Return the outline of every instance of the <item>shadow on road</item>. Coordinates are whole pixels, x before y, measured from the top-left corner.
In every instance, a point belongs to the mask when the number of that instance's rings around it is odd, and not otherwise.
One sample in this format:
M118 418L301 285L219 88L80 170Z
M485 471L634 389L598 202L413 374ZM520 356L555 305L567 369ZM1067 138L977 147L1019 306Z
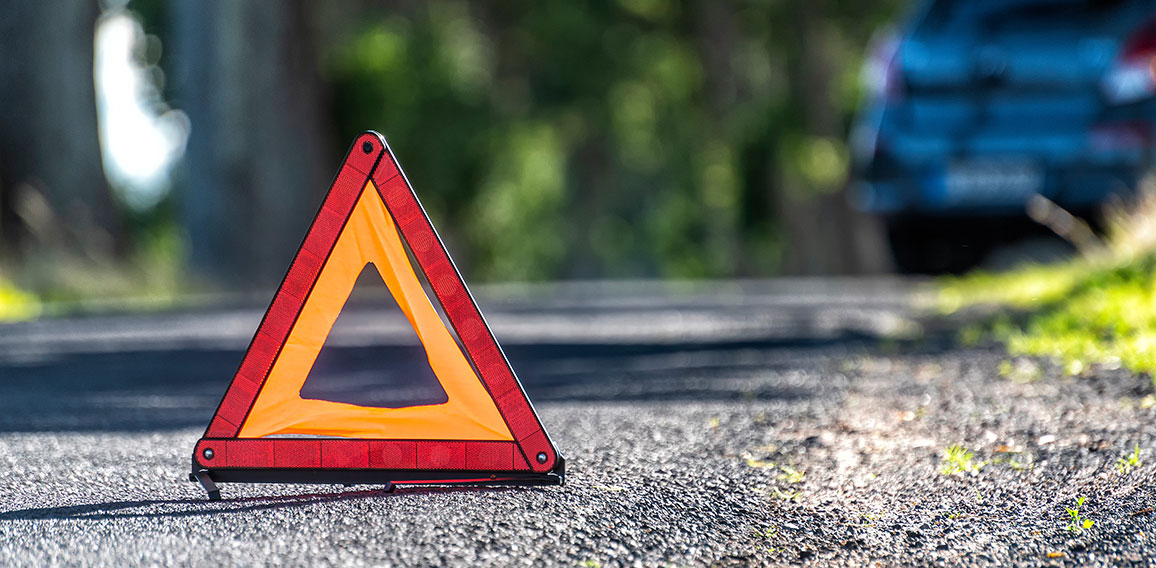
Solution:
M611 290L574 284L549 287L557 294L543 298L521 293L508 294L517 301L497 302L503 348L532 400L539 403L789 400L828 395L833 386L800 380L800 374L836 371L846 360L881 348L934 349L940 342L924 338L903 344L889 338L895 328L913 324L909 282L886 280L787 279L780 281L711 284L686 294L672 293L653 283L619 284ZM49 320L0 327L0 432L133 432L205 427L240 361L258 312L222 309L214 312L115 316ZM343 312L348 330L336 325L330 336L345 338L324 346L301 393L303 397L388 407L441 402L445 397L418 342L399 312L365 306Z
M400 486L391 493L380 490L347 491L327 493L323 492L291 495L248 497L209 501L205 499L170 499L117 501L70 506L33 508L9 511L0 513L0 521L62 519L94 521L139 518L175 518L289 508L329 502L350 501L363 499L434 495L449 493L485 493L534 490L531 488L489 487L404 487Z
M811 397L812 393L780 380L751 380L787 367L799 368L800 360L814 360L816 356L837 356L870 347L876 339L862 334L850 333L828 338L668 343L551 343L506 345L506 353L532 399L537 402L719 400ZM145 431L197 427L207 424L243 354L233 350L176 349L132 352L66 354L17 363L1 362L0 432L89 431ZM377 393L402 388L416 375L430 371L419 346L379 345L359 347L327 346L313 373L325 378L310 397L334 400L373 400Z

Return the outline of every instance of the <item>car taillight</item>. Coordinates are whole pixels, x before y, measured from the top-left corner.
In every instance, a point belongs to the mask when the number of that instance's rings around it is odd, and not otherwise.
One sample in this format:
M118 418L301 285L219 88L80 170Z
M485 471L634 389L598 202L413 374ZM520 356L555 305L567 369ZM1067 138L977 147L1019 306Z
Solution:
M1103 89L1108 101L1114 104L1123 104L1137 101L1156 95L1156 77L1153 70L1153 61L1156 56L1156 20L1151 20L1135 31L1124 44L1117 58L1103 80Z
M1089 131L1088 143L1091 148L1099 152L1131 150L1147 147L1151 144L1153 136L1151 128L1147 123L1139 122L1122 122L1118 123L1105 123L1092 126Z
M903 80L901 73L900 48L901 42L899 36L892 30L884 30L878 32L872 37L868 50L868 54L863 66L861 78L866 90L873 98L885 100L893 100L901 97L904 89Z

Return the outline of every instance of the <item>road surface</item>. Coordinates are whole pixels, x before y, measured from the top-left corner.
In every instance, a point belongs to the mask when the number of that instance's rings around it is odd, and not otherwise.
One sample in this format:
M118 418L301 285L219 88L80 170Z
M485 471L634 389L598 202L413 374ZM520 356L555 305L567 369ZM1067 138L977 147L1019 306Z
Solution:
M1147 564L1154 556L1156 407L1151 381L1119 370L1096 369L1079 379L1064 378L1048 363L1014 359L1010 380L998 347L961 348L955 343L952 323L925 316L913 304L923 284L887 278L862 280L785 280L733 283L590 283L481 289L478 299L567 463L567 485L547 488L403 488L389 495L367 487L224 484L225 501L208 502L199 487L186 481L191 448L207 423L260 317L260 308L206 308L151 314L95 315L0 325L0 565L454 565L593 566L842 564L865 565ZM326 344L317 387L335 396L370 394L374 381L395 385L421 359L411 332L395 311L367 302L349 309ZM943 450L958 443L974 454L945 465L972 471L944 472ZM1086 497L1079 514L1095 523L1077 533L1066 529L1077 498ZM1116 467L1137 446L1139 466Z

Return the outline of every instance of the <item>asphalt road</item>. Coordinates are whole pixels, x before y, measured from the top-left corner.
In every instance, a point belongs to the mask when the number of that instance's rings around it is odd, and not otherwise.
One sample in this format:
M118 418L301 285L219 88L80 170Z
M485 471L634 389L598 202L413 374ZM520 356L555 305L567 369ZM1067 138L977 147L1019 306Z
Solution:
M1065 379L1049 364L1017 359L1012 381L999 373L1005 357L996 346L962 349L953 341L952 323L926 318L913 306L919 283L878 279L685 284L613 283L483 289L479 301L567 462L567 485L548 488L403 488L389 495L364 487L225 484L223 502L209 502L187 476L189 456L260 317L260 309L193 309L165 314L88 316L0 326L0 565L536 565L591 566L840 564L865 565L1147 564L1156 553L1153 544L1156 401L1150 380L1116 370L1094 369L1081 379ZM398 315L369 303L345 313L327 344L320 388L333 396L369 393L373 383L397 384L420 354ZM943 474L941 452L956 443L973 451L979 471ZM1081 514L1095 523L1078 534L1066 530L1069 508L1083 495ZM1116 461L1138 446L1141 465L1121 473Z

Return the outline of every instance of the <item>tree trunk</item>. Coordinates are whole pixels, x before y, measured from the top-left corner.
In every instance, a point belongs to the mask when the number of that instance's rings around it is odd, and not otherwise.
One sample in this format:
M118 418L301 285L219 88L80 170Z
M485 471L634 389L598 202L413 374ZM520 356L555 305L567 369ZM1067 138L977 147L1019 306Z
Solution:
M881 228L877 221L853 209L842 192L825 195L809 195L798 179L783 179L778 197L786 242L784 272L792 274L835 274L880 272L889 269ZM796 0L792 7L792 30L799 47L797 58L792 61L790 72L793 98L801 104L804 131L806 135L842 139L844 133L839 111L831 99L830 92L836 69L829 50L831 30L826 17L827 0Z
M0 127L0 252L10 260L47 262L61 254L80 255L96 261L107 261L115 256L122 235L119 215L104 174L98 135L93 70L95 25L100 12L97 1L39 2L0 0Z
M712 126L709 136L714 139L703 140L703 144L713 144L728 153L734 150L733 137L724 127L738 100L738 81L734 64L736 44L741 35L732 3L715 0L700 0L696 6L696 39L704 65L706 101ZM739 233L738 205L742 203L740 187L703 187L700 195L721 192L733 194L726 198L715 199L713 204L705 203L703 208L707 242L714 255L715 270L722 275L735 274L744 258L742 237ZM735 169L734 179L738 180L737 167L738 156L730 155L723 166ZM701 185L709 182L705 175L699 175Z
M190 264L194 272L234 289L256 289L275 284L286 270L341 159L332 153L322 83L317 75L311 18L305 2L298 0L274 4L256 1L180 0L174 5L172 28L178 105L191 117L191 131L179 187L183 221L190 239Z

